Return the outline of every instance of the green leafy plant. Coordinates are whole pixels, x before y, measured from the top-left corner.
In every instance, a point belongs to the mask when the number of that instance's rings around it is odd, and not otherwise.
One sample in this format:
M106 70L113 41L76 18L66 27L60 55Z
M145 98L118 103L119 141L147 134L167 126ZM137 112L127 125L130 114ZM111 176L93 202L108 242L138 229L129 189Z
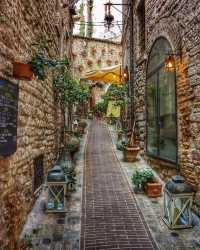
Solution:
M127 146L128 142L124 140L117 142L117 145L116 146L118 150L123 151L124 151L125 147Z
M25 241L25 246L29 248L33 248L33 235L31 234L25 234L23 238L24 243Z
M73 153L78 151L80 146L80 140L76 137L71 137L69 141L66 142L66 147L68 151L68 152Z
M107 107L109 101L111 100L115 101L115 105L120 107L123 108L125 107L128 101L127 96L127 86L123 85L124 86L111 85L108 89L106 93L103 97L104 101L106 104Z
M98 113L105 114L106 112L107 107L107 103L104 101L102 101L98 103L94 106L92 111L94 112L92 113Z
M139 190L144 190L144 185L148 182L153 182L155 179L154 175L151 169L145 169L141 170L136 170L134 174L133 174L131 179L134 186Z
M62 59L49 58L44 55L44 53L40 52L38 53L36 53L28 63L29 64L31 65L33 72L37 77L38 79L44 81L46 77L46 73L47 69L50 69L61 68L69 65L69 63L68 59L66 59L60 60Z
M77 182L76 173L75 169L72 167L66 167L64 168L63 169L64 173L66 176L68 181L68 185L69 185L71 186L73 190L75 190L75 186Z
M56 92L63 106L68 108L68 119L69 129L71 132L72 128L72 121L73 107L80 104L80 105L86 101L89 96L89 87L72 78L68 71L61 70L60 73L55 76L53 81L53 85Z
M87 126L87 122L85 120L81 120L79 123L79 126L82 128L86 128Z

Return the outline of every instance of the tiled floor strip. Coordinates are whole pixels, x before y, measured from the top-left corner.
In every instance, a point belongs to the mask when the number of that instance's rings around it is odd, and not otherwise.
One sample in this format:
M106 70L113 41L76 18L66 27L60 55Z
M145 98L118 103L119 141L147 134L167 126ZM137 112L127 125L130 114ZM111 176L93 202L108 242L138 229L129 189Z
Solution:
M112 150L112 142L107 128L102 122L94 121L91 126L91 130L88 139L85 162L84 185L82 201L81 236L80 250L95 250L100 249L104 250L108 249L129 250L133 249L144 250L149 250L156 249L155 245L138 210L136 202L132 195L121 171L120 166Z

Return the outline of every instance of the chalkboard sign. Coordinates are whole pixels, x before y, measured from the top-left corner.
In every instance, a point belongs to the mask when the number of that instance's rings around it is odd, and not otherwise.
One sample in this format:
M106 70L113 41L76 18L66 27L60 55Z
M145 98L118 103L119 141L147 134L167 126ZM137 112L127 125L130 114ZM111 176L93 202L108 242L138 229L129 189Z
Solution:
M5 79L0 79L0 156L8 156L12 154L16 151L17 147L17 125L18 103L18 86Z

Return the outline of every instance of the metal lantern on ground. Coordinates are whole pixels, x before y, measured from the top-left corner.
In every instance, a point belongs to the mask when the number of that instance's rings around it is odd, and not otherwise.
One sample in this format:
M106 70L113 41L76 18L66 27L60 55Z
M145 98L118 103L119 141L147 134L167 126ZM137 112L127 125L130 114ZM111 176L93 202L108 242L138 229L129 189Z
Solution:
M65 200L67 183L67 179L63 172L61 167L59 166L55 166L55 167L51 169L48 173L47 178L47 183L46 181L47 187L47 212L65 212Z
M185 182L184 178L178 175L177 176L173 176L166 184L164 190L164 214L163 219L170 229L174 229L187 228L192 227L192 215L191 208L193 200L193 194L192 187L186 183Z

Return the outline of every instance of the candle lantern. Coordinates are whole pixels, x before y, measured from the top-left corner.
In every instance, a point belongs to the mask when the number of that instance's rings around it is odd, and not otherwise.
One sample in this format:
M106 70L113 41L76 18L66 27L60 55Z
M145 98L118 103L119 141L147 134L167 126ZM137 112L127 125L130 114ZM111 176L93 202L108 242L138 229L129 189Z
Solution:
M67 183L67 179L61 167L57 165L54 167L48 172L46 184L47 188L47 212L65 212L65 200Z
M173 176L166 184L164 190L164 212L163 219L164 221L170 229L172 229L187 228L192 227L192 215L191 208L193 200L193 194L192 187L186 183L185 182L184 178L178 175L177 176Z

